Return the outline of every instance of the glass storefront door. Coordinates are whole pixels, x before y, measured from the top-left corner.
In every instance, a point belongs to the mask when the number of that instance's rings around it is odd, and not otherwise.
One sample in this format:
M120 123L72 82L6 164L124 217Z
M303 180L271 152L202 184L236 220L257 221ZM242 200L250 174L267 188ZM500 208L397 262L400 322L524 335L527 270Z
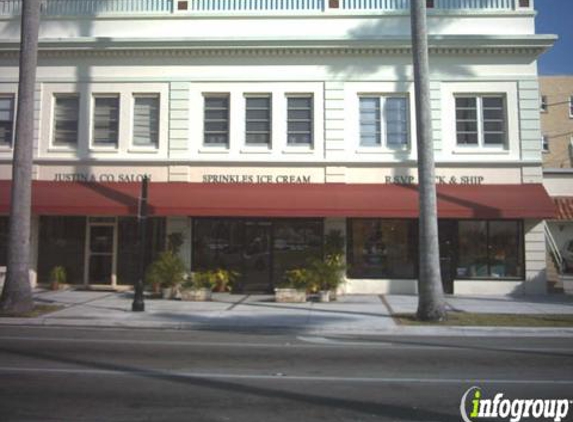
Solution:
M457 234L457 222L452 220L439 220L439 238L440 260L440 268L444 293L449 294L453 294L454 286L455 268L455 250L456 248L455 241Z
M243 254L243 262L244 274L242 286L243 292L266 292L271 290L271 223L266 221L249 221L245 223L245 232Z
M88 255L87 259L88 263L87 269L88 283L99 285L115 285L114 279L115 277L114 259L116 242L115 237L115 224L98 224L89 224L88 243Z

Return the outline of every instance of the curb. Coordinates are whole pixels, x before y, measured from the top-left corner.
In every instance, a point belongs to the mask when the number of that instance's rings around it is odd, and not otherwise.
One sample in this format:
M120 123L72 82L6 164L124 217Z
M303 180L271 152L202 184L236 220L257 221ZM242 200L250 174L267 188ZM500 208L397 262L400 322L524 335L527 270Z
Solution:
M372 329L366 330L362 328L349 326L328 328L296 325L251 325L231 324L146 321L128 321L98 320L84 321L75 319L63 320L57 320L49 318L32 319L26 318L1 318L0 326L68 328L83 328L156 330L160 329L194 331L234 331L241 332L248 331L257 332L290 333L320 335L398 336L433 337L559 337L573 338L573 328L533 327L408 327L398 326L390 328Z

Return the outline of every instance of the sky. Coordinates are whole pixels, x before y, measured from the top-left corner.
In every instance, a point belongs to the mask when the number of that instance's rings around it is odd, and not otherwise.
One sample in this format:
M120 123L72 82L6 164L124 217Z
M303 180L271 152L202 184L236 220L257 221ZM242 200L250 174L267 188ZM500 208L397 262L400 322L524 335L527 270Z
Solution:
M539 34L555 34L560 37L552 49L542 55L539 60L539 74L544 75L554 75L573 74L573 0L535 0L535 7L538 12L536 19L536 32Z

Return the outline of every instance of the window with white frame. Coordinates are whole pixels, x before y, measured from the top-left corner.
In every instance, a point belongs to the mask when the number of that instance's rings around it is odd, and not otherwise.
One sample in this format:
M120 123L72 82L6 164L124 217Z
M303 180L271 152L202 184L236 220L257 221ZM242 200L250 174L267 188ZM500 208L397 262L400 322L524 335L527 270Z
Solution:
M79 95L75 94L54 94L54 113L53 136L53 146L69 146L73 147L77 146L78 140L79 110Z
M229 146L229 94L208 94L204 96L204 146Z
M94 146L100 146L117 148L118 144L119 126L119 95L99 95L94 95L93 112L93 128L92 137Z
M150 147L157 148L159 139L159 113L160 99L159 94L134 94L133 99L134 108L133 111L133 145L137 147Z
M547 96L543 95L542 95L540 99L540 111L543 112L547 112L548 110Z
M408 126L408 102L406 97L394 96L386 96L360 95L359 100L360 128L360 146L369 147L384 146L388 148L402 148L407 146L409 141Z
M6 95L0 94L0 147L12 147L14 128L14 95Z
M572 118L573 118L573 96L570 96L569 99L569 117Z
M287 95L287 145L292 146L313 146L313 94L299 94L297 95Z
M549 152L549 139L547 135L542 135L541 141L542 147L542 152Z
M245 144L251 146L271 146L272 111L271 106L271 94L258 94L256 95L245 95L245 108L246 112L245 121Z
M457 95L455 98L456 120L456 131L457 145L464 147L473 147L498 148L505 147L507 143L507 118L506 111L505 96L501 95Z

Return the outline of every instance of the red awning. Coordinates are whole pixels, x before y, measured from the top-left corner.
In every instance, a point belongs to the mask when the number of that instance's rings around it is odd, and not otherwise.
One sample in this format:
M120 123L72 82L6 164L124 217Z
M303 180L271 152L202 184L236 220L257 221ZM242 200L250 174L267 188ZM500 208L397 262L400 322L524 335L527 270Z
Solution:
M164 216L309 217L355 217L416 218L418 214L418 194L416 185L364 184L244 184L157 183L149 183L149 209L151 215ZM520 219L525 218L542 219L555 217L555 206L541 184L523 184L519 185L438 185L438 209L440 218L491 218ZM33 185L33 214L41 215L136 215L140 183L90 183L35 181ZM10 181L0 181L0 212L8 213Z
M573 220L573 197L554 197L553 200L557 210L556 219L559 220Z

